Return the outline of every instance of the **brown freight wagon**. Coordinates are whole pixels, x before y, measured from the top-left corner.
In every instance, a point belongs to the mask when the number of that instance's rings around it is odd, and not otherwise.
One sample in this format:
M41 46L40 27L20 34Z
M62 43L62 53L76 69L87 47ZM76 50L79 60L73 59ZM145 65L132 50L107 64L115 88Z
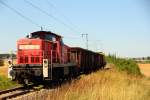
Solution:
M88 73L92 71L93 70L100 69L98 68L103 68L105 66L106 62L104 58L104 55L100 53L93 52L89 50L84 49L79 47L72 47L71 50L71 60L76 62L78 66L77 67L78 71L82 73Z

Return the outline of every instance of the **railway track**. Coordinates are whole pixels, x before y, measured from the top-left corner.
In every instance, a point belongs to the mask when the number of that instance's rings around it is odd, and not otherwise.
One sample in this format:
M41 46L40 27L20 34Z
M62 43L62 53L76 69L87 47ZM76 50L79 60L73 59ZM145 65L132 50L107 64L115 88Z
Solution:
M37 84L39 85L31 84L30 85L23 87L25 86L21 86L5 90L0 91L0 100L11 100L9 99L14 100L23 100L21 99L25 100L26 98L30 98L34 100L34 99L37 100L43 100L44 97L46 100L46 96L47 97L49 92L51 92L55 90L55 88L59 86L59 84L53 83L55 84L47 83L48 84L50 85L42 86L44 85L41 85Z
M23 86L18 87L10 89L0 91L0 100L5 100L13 98L26 94L30 92L35 91L33 88L33 85L29 85L28 88L27 88Z

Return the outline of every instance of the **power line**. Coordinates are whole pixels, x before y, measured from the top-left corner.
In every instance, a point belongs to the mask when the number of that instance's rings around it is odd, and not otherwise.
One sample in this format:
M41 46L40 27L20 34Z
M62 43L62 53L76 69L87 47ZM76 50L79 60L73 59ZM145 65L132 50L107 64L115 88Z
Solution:
M71 27L56 17L49 13L45 11L39 7L35 5L29 1L28 0L24 0L25 2L34 8L38 10L44 14L50 17L51 18L52 18L66 27L71 30L75 32L77 31L75 30Z
M70 21L68 17L65 17L67 16L63 14L54 4L49 1L51 0L46 0L48 5L50 6L48 7L53 7L55 10L56 11L58 12L60 16L64 18L70 25L73 25L73 28L74 26L76 31L80 29L74 24ZM77 31L80 33L82 32Z
M36 23L31 19L25 16L15 9L2 1L0 1L0 3L4 6L8 8L15 13L24 19L38 27L42 27L40 25Z

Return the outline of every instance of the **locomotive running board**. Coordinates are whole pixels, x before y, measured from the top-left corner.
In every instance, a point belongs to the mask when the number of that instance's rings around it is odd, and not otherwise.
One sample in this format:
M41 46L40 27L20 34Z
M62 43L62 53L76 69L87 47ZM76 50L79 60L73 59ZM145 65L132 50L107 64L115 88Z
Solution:
M68 67L77 66L77 64L75 63L69 63L65 64L53 63L53 68L60 67Z

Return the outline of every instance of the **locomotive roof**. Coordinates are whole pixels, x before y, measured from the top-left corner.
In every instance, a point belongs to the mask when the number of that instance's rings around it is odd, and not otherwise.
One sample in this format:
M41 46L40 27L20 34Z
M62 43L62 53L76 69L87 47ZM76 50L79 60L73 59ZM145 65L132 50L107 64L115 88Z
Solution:
M79 47L71 47L71 49L78 50L83 50L84 51L93 53L98 54L98 53L90 50Z
M37 31L30 34L33 34L31 35L42 34L50 34L60 38L63 37L59 35L50 31Z

